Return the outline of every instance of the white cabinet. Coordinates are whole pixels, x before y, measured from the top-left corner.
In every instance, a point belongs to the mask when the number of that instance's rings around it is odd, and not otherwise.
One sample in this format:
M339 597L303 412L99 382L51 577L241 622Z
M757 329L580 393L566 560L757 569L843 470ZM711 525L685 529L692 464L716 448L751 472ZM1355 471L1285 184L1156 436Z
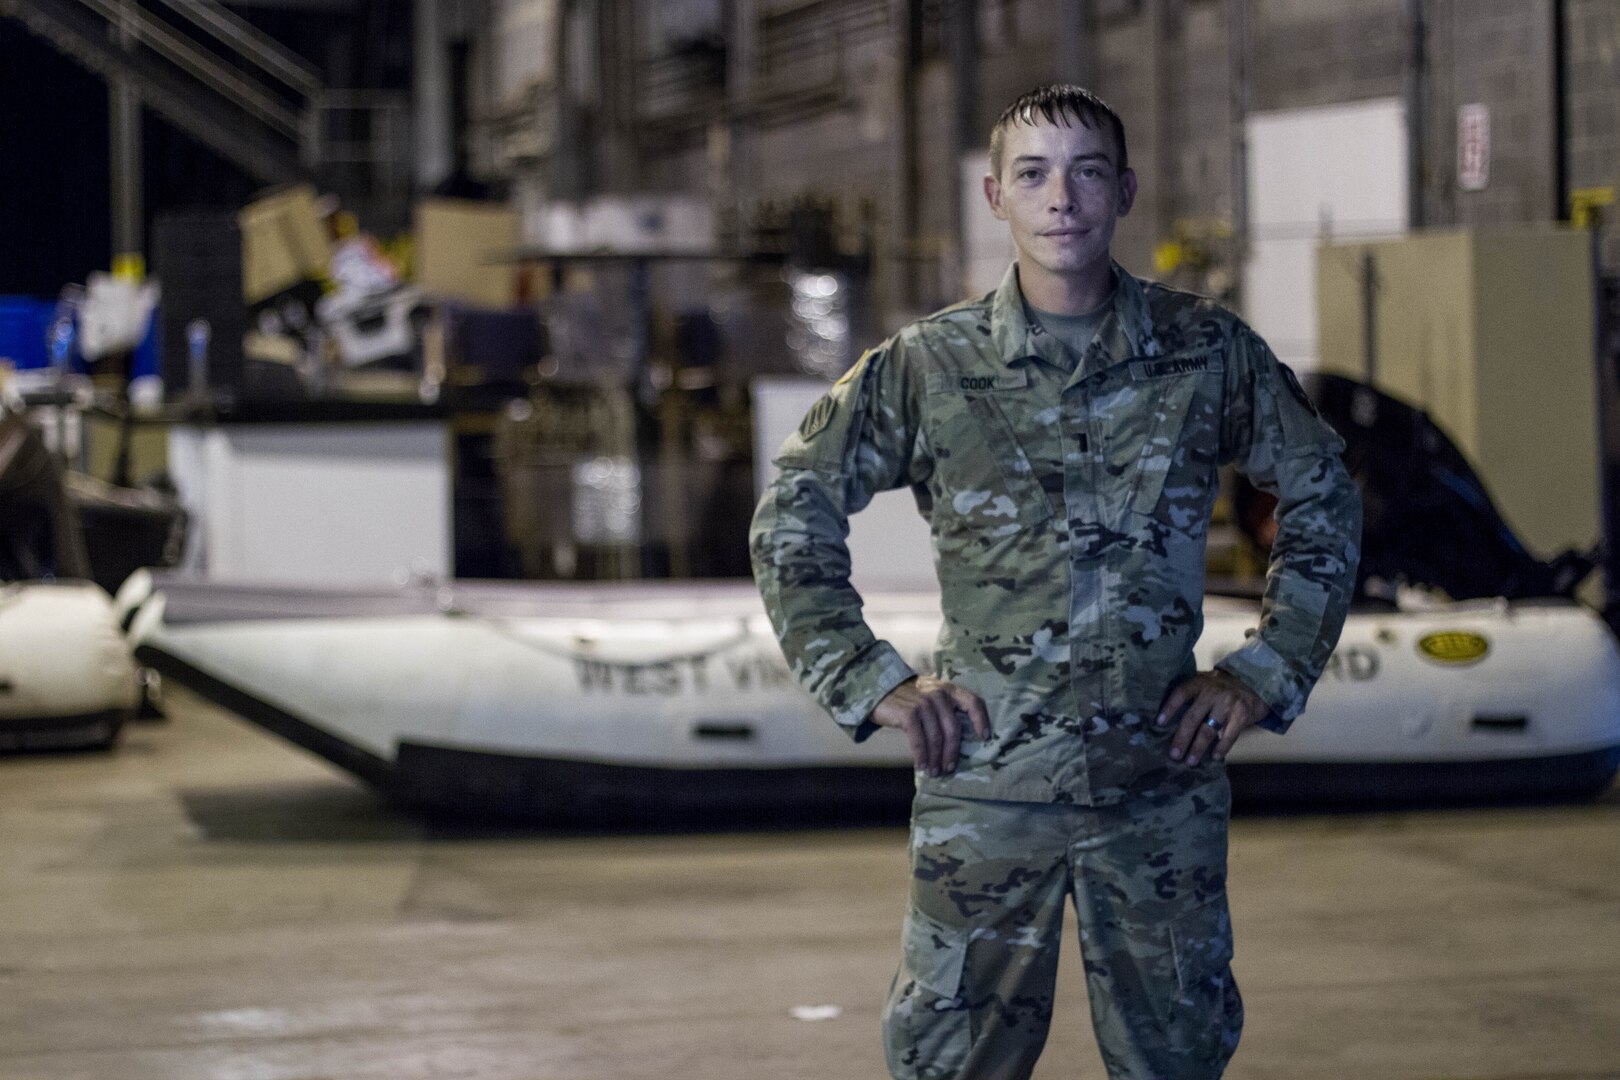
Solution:
M215 579L288 584L368 585L388 583L413 572L448 578L453 571L449 426L443 419L401 421L182 425L170 430L169 466L191 520L185 566Z

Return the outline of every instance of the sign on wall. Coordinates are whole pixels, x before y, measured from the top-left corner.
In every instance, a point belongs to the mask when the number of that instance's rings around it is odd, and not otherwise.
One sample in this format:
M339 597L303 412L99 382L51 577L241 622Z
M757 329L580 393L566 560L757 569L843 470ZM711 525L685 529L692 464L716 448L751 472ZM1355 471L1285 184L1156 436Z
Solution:
M1488 187L1490 158L1490 118L1488 106L1479 102L1461 105L1458 114L1458 187L1465 191L1479 191Z

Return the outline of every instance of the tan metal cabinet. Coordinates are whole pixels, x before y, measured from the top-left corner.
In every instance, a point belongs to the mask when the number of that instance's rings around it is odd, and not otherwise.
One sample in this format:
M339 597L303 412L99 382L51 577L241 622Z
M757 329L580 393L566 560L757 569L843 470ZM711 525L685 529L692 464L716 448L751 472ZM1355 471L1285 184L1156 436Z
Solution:
M1588 547L1599 538L1592 269L1586 233L1550 225L1491 229L1432 231L1386 241L1328 244L1317 250L1319 369L1364 378L1368 351L1366 312L1372 310L1373 383L1386 392L1426 409L1472 460L1505 516L1532 551L1545 558L1569 546Z

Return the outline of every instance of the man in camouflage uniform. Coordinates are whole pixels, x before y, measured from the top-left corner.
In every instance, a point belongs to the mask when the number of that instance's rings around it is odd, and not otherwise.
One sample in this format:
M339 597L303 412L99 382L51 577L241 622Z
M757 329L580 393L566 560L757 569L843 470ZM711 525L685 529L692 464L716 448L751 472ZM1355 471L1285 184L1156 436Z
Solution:
M994 129L987 199L1011 230L1019 256L997 292L921 319L863 357L810 412L775 460L781 472L760 503L750 538L757 580L795 676L857 741L888 725L909 737L918 773L910 846L913 875L900 964L883 1017L889 1066L895 1078L1013 1078L1029 1076L1048 1031L1065 898L1075 903L1095 1035L1114 1080L1211 1080L1223 1073L1242 1028L1224 883L1229 792L1223 761L1237 737L1256 722L1280 732L1301 712L1343 626L1358 555L1360 500L1338 457L1343 445L1260 338L1211 300L1140 282L1111 261L1108 245L1136 190L1118 117L1086 90L1046 86L1014 102ZM933 674L918 677L889 644L873 638L848 580L847 519L879 491L910 485L929 524L945 614ZM1209 672L1197 672L1205 541L1220 466L1229 462L1278 499L1278 528L1258 633Z

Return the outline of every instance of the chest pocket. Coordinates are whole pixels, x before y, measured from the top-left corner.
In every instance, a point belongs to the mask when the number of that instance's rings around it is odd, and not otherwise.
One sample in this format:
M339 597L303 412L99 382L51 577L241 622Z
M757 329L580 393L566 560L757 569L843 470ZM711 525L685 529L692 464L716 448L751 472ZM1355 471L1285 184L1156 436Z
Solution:
M1128 368L1130 396L1143 421L1139 429L1145 435L1139 447L1134 447L1136 480L1129 508L1139 514L1169 519L1184 529L1207 510L1208 497L1213 488L1219 453L1220 416L1223 366L1218 353L1202 352L1130 361Z
M1007 534L1052 516L1052 507L1000 401L1012 394L1027 393L1028 373L1018 372L997 376L964 376L936 371L928 377L927 430L935 462L936 503L965 525Z

